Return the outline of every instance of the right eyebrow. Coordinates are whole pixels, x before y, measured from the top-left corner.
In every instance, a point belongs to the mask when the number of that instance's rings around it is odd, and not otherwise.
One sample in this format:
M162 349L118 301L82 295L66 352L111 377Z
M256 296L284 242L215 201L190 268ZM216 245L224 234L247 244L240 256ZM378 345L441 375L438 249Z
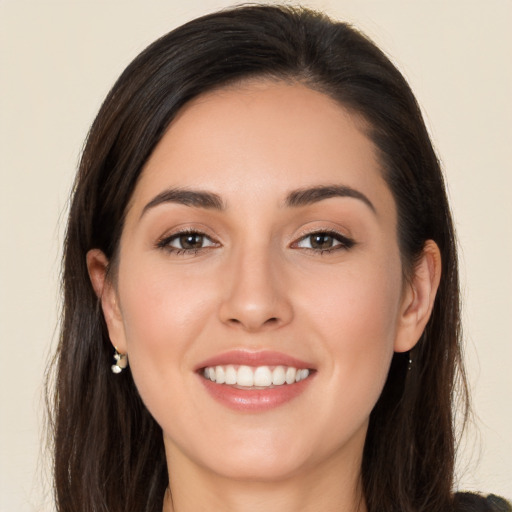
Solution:
M220 196L214 193L200 190L177 188L169 188L156 196L144 206L140 218L149 210L159 205L167 203L175 203L197 208L201 208L219 210L224 210L225 206Z

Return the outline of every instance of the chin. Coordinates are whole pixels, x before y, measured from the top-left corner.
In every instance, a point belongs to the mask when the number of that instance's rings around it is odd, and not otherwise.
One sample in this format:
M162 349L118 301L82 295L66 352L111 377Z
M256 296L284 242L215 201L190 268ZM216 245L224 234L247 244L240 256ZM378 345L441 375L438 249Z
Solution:
M289 429L264 431L260 428L250 431L239 428L236 433L228 428L224 435L206 430L201 438L195 437L195 443L188 439L174 440L166 439L166 448L170 468L175 467L175 463L186 460L194 466L218 477L240 481L265 482L284 480L295 475L313 464L318 455L313 448L314 442L305 443L304 438L294 438Z
M218 475L224 478L236 480L242 480L250 482L275 482L285 480L292 477L306 468L308 465L305 460L294 457L290 457L290 453L281 452L275 453L268 457L267 453L251 456L234 457L232 453L228 460L223 460L221 464L217 463L210 469Z

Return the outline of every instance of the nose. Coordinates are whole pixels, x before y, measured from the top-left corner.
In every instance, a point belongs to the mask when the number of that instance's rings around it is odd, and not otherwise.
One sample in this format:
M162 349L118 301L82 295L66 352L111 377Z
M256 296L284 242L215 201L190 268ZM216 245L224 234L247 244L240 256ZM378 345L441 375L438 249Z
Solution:
M289 323L293 317L293 310L291 301L287 293L285 274L268 250L261 248L252 250L242 251L230 261L226 280L223 286L225 290L219 312L221 321L229 326L239 328L249 332L256 332L279 328Z

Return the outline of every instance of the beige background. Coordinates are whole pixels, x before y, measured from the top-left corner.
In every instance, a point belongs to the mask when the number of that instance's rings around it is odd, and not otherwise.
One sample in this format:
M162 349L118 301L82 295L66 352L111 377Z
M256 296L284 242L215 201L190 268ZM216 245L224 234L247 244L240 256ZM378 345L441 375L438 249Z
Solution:
M96 1L90 0L44 1L0 0L0 411L0 512L52 510L48 484L43 473L48 461L42 454L42 380L47 358L56 340L60 248L65 221L68 193L84 137L105 94L128 62L153 39L192 17L230 4L220 0L156 1ZM462 249L461 254L467 352L479 434L473 428L463 444L459 473L459 487L494 492L512 498L512 337L510 323L512 316L512 166L512 65L512 1L414 0L311 0L305 4L323 9L339 18L351 21L375 39L407 76L425 112L431 132L445 169Z

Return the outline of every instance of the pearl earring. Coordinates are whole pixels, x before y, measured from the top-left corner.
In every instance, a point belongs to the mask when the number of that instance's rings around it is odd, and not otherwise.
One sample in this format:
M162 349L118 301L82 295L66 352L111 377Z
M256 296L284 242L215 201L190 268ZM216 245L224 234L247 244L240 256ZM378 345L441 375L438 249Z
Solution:
M127 354L122 354L118 352L117 348L115 348L114 356L114 360L117 361L111 367L111 371L116 374L118 374L122 372L128 365L128 358Z

